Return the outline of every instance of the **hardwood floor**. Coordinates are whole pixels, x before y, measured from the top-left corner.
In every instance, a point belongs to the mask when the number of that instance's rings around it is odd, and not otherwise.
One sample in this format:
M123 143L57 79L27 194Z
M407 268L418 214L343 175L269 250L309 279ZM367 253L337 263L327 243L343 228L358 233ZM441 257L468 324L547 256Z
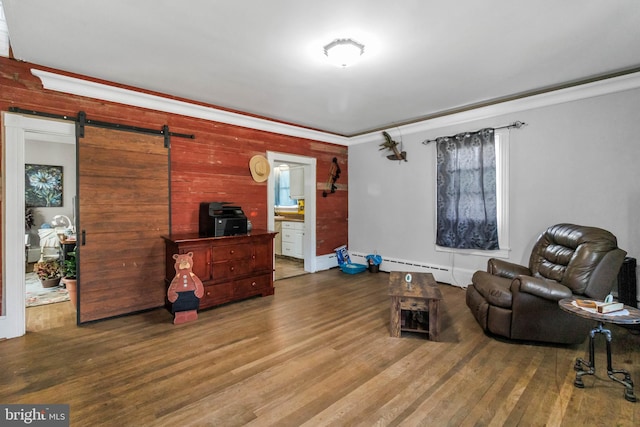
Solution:
M169 313L162 309L76 327L60 320L59 326L0 342L0 403L69 403L72 426L203 426L395 425L462 426L573 426L608 425L631 426L640 424L640 403L628 403L623 397L623 387L607 378L603 339L596 343L596 377L586 377L584 390L573 387L575 357L586 357L587 343L567 347L505 342L484 335L464 303L464 290L440 284L443 295L440 343L406 333L400 338L389 337L388 273L348 275L335 269L276 281L275 296L247 300L200 312L198 321L175 326ZM635 381L640 381L640 338L621 328L613 328L613 366L629 370Z
M288 257L282 256L275 256L275 280L278 280L301 275L306 274L304 270L304 260L300 259L296 259Z
M64 327L71 327L75 328L76 324L76 312L71 302L68 301L57 303L26 308L26 328L27 332L45 332L49 330Z

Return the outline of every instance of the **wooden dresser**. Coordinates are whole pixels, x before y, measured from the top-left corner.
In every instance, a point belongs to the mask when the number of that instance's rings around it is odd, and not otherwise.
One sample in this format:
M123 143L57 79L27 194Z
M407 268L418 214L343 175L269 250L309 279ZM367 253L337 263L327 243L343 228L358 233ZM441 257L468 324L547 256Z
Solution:
M173 254L193 252L193 272L202 280L204 287L204 295L200 301L200 309L206 308L258 295L265 296L274 294L273 279L273 239L277 233L266 231L255 230L246 235L218 237L199 237L197 233L189 234L176 234L164 236L166 251L166 282L167 288L175 275Z

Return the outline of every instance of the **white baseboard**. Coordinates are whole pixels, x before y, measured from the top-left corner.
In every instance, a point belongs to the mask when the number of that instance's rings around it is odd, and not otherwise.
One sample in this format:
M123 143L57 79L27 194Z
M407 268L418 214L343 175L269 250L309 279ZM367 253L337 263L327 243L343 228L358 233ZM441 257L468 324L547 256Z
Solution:
M333 254L329 254L318 256L316 258L316 271L327 270L333 268L338 267L337 257L335 253Z

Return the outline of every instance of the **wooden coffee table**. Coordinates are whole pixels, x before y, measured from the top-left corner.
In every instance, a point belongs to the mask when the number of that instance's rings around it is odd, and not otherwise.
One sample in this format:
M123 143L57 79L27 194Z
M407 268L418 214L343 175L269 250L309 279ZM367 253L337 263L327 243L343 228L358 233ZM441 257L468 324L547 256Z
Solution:
M437 341L439 337L439 318L438 313L439 303L442 298L442 294L434 278L431 273L401 272L394 271L390 273L389 286L389 295L391 299L390 324L390 337L401 337L401 331L414 332L428 334L429 340ZM411 282L406 281L408 275L410 275Z

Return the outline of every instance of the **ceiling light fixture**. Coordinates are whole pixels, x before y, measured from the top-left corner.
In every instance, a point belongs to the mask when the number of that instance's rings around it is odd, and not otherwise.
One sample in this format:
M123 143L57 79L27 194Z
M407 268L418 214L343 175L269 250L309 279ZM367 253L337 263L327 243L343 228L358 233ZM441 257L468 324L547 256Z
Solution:
M355 41L352 39L336 39L324 47L324 52L331 62L341 67L346 67L356 62L364 52L364 45Z

